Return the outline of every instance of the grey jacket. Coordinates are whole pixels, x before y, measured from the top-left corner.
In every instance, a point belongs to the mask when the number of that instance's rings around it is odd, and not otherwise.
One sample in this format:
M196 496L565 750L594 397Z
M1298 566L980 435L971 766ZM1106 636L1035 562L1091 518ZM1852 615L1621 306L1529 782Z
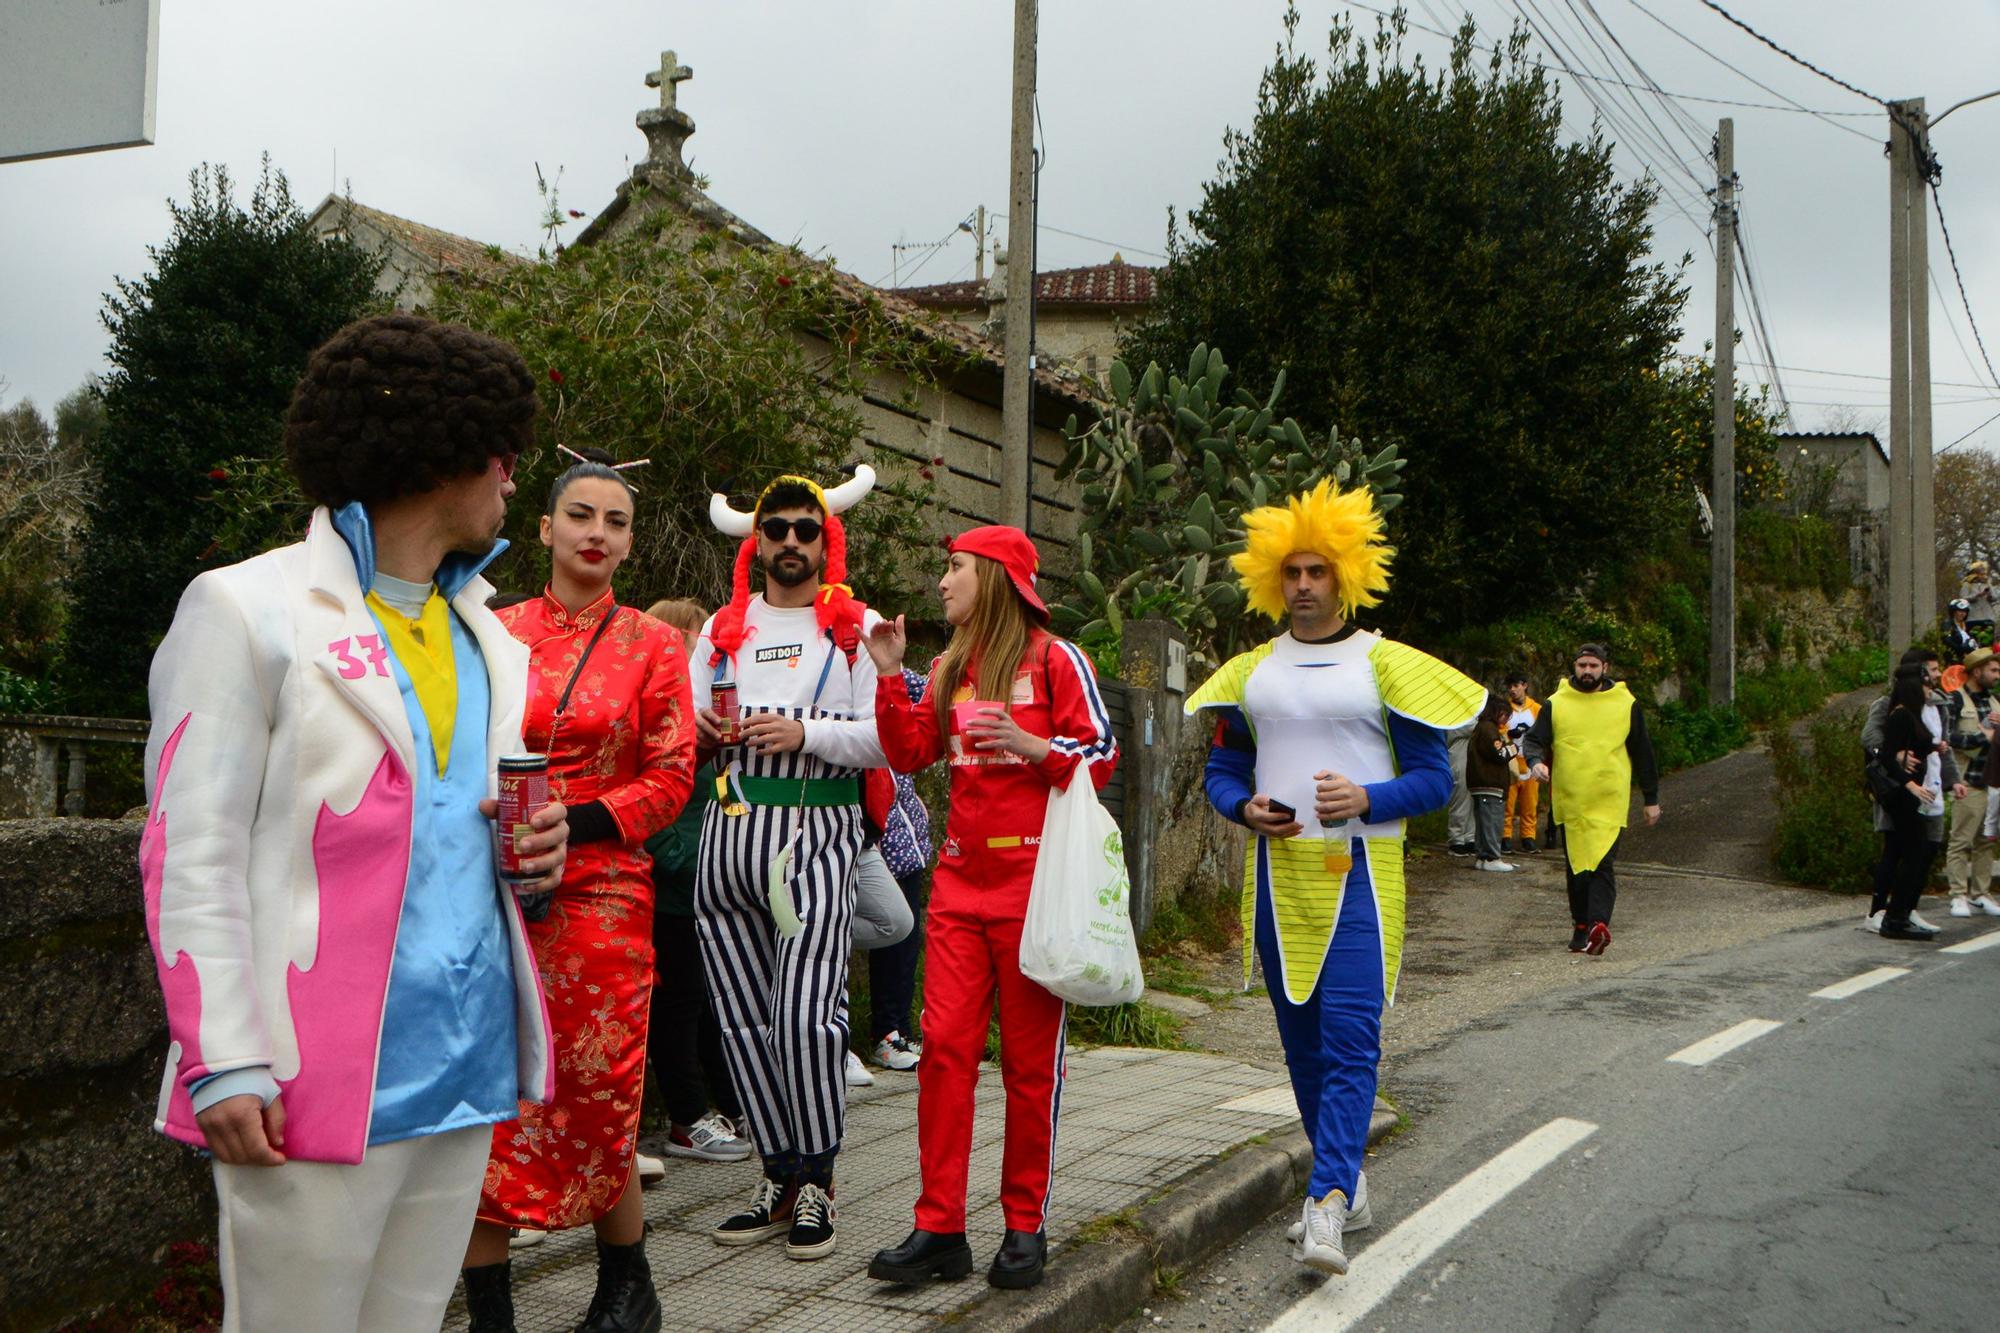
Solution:
M1865 753L1871 754L1880 748L1884 739L1886 718L1890 707L1888 696L1884 695L1871 704L1862 729L1860 740ZM1949 747L1940 756L1941 783L1947 791L1962 780L1958 761ZM1892 825L1879 804L1871 801L1874 829L1883 832L1891 831ZM1926 822L1934 827L1932 841L1941 841L1943 820L1942 816L1926 816ZM1929 704L1942 709L1947 699L1940 691L1930 691Z

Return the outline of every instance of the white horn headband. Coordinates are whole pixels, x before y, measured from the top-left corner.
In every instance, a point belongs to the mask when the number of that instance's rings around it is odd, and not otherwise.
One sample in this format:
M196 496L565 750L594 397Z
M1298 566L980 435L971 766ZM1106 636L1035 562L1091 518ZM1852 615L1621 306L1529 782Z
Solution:
M815 488L829 517L842 514L861 501L872 489L877 478L874 470L866 464L857 465L852 479L830 490ZM753 533L756 515L735 510L724 494L713 493L710 500L709 515L712 525L727 537L747 537Z

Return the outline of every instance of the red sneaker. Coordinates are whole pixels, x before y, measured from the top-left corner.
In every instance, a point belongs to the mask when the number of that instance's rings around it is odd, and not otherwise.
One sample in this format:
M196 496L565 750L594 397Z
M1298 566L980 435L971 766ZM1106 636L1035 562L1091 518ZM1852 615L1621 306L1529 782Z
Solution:
M1595 922L1590 925L1588 932L1588 940L1584 951L1590 955L1601 955L1610 942L1611 936L1607 923Z

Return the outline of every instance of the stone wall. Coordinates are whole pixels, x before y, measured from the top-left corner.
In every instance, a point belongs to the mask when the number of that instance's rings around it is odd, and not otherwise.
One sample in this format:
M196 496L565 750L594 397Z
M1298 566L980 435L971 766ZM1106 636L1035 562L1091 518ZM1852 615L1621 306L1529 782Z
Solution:
M0 1331L39 1329L152 1285L168 1242L212 1236L214 1212L208 1168L196 1154L155 1134L151 1122L167 1044L165 1017L144 925L137 865L140 820L0 820L0 1055L0 1160L5 1162L5 1209L0 1211Z
M1775 665L1796 664L1818 668L1829 654L1870 641L1871 617L1867 588L1845 588L1839 598L1830 600L1818 589L1786 589L1746 583L1739 588L1737 650L1738 672L1756 672Z

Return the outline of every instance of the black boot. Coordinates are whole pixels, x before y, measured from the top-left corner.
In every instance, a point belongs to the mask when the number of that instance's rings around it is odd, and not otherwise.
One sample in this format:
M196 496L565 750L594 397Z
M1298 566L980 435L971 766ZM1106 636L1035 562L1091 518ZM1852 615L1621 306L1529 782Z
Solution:
M516 1333L511 1287L511 1260L500 1263L462 1269L470 1333Z
M938 1233L915 1228L904 1242L895 1248L879 1250L869 1264L868 1275L877 1280L912 1285L934 1278L956 1280L968 1276L973 1266L973 1256L964 1232Z
M663 1316L644 1251L644 1239L627 1245L607 1245L601 1238L597 1240L598 1272L596 1291L583 1322L577 1326L576 1333L661 1333Z
M1008 1229L989 1270L988 1281L996 1288L1019 1289L1033 1287L1041 1282L1046 1259L1047 1248L1045 1234L1039 1231L1031 1232Z

